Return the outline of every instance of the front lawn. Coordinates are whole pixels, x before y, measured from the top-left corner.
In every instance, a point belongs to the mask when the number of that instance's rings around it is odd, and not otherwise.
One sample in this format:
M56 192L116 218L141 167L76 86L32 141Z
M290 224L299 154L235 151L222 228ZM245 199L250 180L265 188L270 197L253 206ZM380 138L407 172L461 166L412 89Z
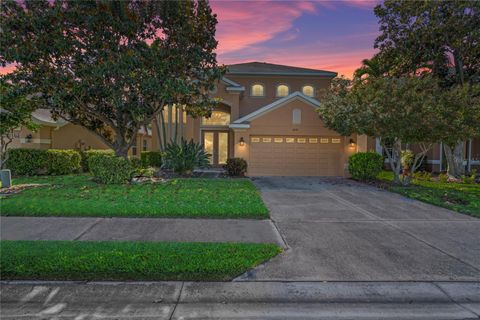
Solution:
M24 280L166 280L205 281L225 281L233 278L277 255L281 250L278 246L271 244L219 243L180 243L128 242L88 242L54 241L0 241L0 279L5 280L19 279Z
M389 186L389 190L401 194L405 196L459 212L471 215L476 217L480 217L480 184L448 183L442 183L438 181L413 181L411 186L406 187L393 185ZM393 181L393 172L383 172L377 177L381 180L390 182Z
M25 177L14 179L13 184L39 183L47 186L26 189L17 194L1 198L1 216L57 216L134 217L173 217L196 218L200 217L219 218L268 218L268 210L264 204L256 187L247 179L175 179L160 183L135 184L127 185L101 185L92 181L89 175L70 175L66 176L51 176Z

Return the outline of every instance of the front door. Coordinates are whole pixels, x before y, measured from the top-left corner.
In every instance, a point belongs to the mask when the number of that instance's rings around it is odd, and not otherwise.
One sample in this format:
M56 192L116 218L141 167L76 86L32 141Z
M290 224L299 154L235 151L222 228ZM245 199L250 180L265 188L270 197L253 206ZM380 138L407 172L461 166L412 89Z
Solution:
M204 148L206 152L212 155L210 158L210 164L214 166L222 165L226 163L228 156L228 131L202 131L202 137Z

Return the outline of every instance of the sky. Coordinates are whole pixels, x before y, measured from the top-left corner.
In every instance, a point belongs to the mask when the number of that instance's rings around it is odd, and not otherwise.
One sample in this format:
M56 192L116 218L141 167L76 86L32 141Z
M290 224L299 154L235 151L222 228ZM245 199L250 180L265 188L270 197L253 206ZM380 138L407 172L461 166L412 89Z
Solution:
M379 0L326 0L322 1L282 0L269 1L265 0L209 0L213 11L217 16L218 21L216 38L219 42L217 50L219 63L228 64L256 61L318 69L336 72L340 75L351 77L354 71L361 66L361 61L372 56L376 52L373 48L374 40L379 35L377 19L372 10ZM0 74L10 72L15 66L10 65L5 68L0 68Z
M366 58L370 58L375 52L373 46L375 38L379 35L378 21L373 12L376 1L361 0L329 1L252 1L211 0L210 4L218 20L216 37L219 42L217 51L219 63L228 64L256 61L289 65L337 72L350 78L354 71L361 66L361 61Z

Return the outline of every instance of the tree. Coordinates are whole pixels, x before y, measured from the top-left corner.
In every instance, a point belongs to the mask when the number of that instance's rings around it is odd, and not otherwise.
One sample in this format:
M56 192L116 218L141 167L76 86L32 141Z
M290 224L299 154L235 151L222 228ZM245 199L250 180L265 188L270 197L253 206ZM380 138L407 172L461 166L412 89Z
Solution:
M374 11L379 19L381 35L375 40L375 48L381 49L379 53L387 64L391 66L391 73L397 76L430 73L439 79L443 87L459 86L480 81L480 1L409 1L387 0L382 4L375 7ZM458 178L464 171L463 161L464 147L464 140L472 138L466 130L455 134L457 141L445 143L445 148L449 174ZM459 122L452 117L451 122Z
M386 65L381 60L379 55L375 55L370 59L366 59L362 60L362 66L354 72L354 78L361 80L369 77L378 78L382 76L386 73L388 69Z
M43 95L44 100L55 116L89 129L120 156L126 157L139 129L150 124L165 106L176 103L184 104L187 112L193 116L208 114L212 110L208 100L208 92L224 70L218 67L214 51L217 45L214 35L217 21L206 0L168 1L6 1L2 2L0 26L1 31L0 62L19 64L12 77L16 82L24 82Z
M446 133L450 132L450 114L459 108L466 112L465 104L471 106L472 102L470 93L460 89L456 94L443 90L436 79L430 76L420 77L412 76L410 77L383 77L366 81L356 81L352 83L342 80L333 82L333 89L323 97L318 113L327 127L347 136L355 133L378 137L387 155L391 168L394 173L394 182L407 185L409 181L409 175L401 177L401 161L402 144L420 144L421 151L415 155L410 171L412 174L419 167L426 154L435 142L446 139ZM477 102L477 106L470 108L464 117L471 117L480 115L480 109Z
M9 82L6 76L1 76L0 79L0 168L3 169L5 164L8 159L8 149L14 138L14 130L20 127L25 127L32 130L36 130L36 126L32 121L31 114L34 109L34 96L26 94L25 87L13 85Z

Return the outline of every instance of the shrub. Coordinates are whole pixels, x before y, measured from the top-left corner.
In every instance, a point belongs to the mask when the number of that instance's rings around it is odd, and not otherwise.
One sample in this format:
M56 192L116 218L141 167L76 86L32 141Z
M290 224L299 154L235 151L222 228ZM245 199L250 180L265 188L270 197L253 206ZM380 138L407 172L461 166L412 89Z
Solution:
M49 149L47 152L47 169L49 175L61 175L74 173L79 171L81 167L80 165L81 157L78 151L72 150L68 150Z
M122 157L118 157L114 155L104 154L95 154L88 157L88 166L91 173L98 182L106 184L119 184L129 182L132 178L135 172L134 168L129 160Z
M383 157L375 152L361 152L353 155L349 158L348 167L350 173L354 179L363 181L375 179L378 174L382 171L383 165Z
M191 140L188 143L183 137L180 143L168 143L165 149L165 166L170 169L179 174L191 174L195 168L203 168L209 166L209 159L210 155L205 152L202 145Z
M141 177L150 178L154 177L156 170L156 169L152 167L148 167L146 168L140 168L135 170L135 176L137 177Z
M224 165L224 168L229 176L244 176L247 170L247 161L242 158L231 158L227 160L226 165Z
M133 157L129 158L129 159L132 166L135 170L143 168L142 162L141 159L134 157Z
M414 153L410 150L402 150L401 153L400 161L402 166L405 170L410 170L413 164L414 160Z
M46 173L47 163L47 152L48 151L44 150L21 148L8 150L8 158L6 162L6 168L10 169L13 175L35 175L43 173Z
M476 169L472 169L469 175L462 175L461 178L463 182L463 183L468 184L473 184L475 183L476 173L477 175L477 171Z
M141 152L141 159L143 167L161 167L162 163L162 152L156 151L145 151Z
M84 151L80 151L81 161L81 167L83 172L89 172L88 164L88 160L90 156L99 154L102 155L114 155L114 151L110 149L89 149L91 150Z
M412 178L415 180L420 181L430 181L431 177L431 173L426 171L420 171L412 174Z
M445 173L440 173L438 177L439 181L439 182L443 183L447 183L448 181L448 175Z

